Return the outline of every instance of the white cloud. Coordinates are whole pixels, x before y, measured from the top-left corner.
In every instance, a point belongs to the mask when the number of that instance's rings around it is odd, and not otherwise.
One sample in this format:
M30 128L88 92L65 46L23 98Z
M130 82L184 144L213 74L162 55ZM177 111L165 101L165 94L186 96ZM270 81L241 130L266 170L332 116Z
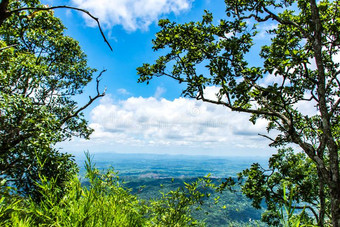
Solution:
M340 53L339 52L334 55L333 56L333 61L337 63L340 63Z
M162 96L166 91L166 89L162 87L159 87L159 85L156 89L154 96L156 99L163 97Z
M125 89L123 88L119 88L121 89L117 89L117 93L121 95L131 95L131 93Z
M71 0L77 7L88 10L94 15L99 18L101 23L107 28L117 25L122 25L125 30L130 31L134 31L138 29L147 30L150 24L158 20L161 15L173 13L178 14L183 11L190 9L192 0L113 0ZM87 17L84 17L89 25L95 25L93 20Z
M275 83L279 84L280 86L283 82L283 77L279 75L277 76L276 77L275 72L271 73L273 74L269 74L265 76L261 84L260 85L265 87L265 86L269 85L273 85Z
M91 122L90 127L96 130L91 137L91 143L100 145L107 144L106 149L110 147L120 145L142 147L174 147L179 146L188 148L209 149L216 147L223 147L230 152L234 148L241 148L248 152L253 149L266 150L269 141L259 136L258 133L265 133L266 121L260 121L254 126L248 120L250 115L232 112L224 107L185 98L180 98L172 100L138 97L131 97L125 100L116 102L108 97L99 102L101 103L91 111Z
M219 87L213 86L209 86L211 87L206 87L204 90L204 97L208 99L217 101L218 99L217 95L220 89Z
M314 116L319 114L317 107L317 102L316 104L315 100L310 100L312 101L300 101L293 106L302 114L309 117ZM308 96L306 93L305 98L309 98L309 94Z

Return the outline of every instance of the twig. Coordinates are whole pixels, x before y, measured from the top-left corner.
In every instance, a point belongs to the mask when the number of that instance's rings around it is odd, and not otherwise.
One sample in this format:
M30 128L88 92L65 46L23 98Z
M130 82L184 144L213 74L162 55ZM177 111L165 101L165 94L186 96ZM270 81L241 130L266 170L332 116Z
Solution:
M99 84L100 80L99 79L106 70L102 70L98 76L97 76L96 80L97 86L96 84L97 95L94 97L89 96L89 100L88 103L81 107L79 109L72 113L69 113L65 118L60 121L60 126L61 126L67 121L70 119L75 117L79 115L78 114L89 106L97 99L104 96L105 95L105 91L106 89L101 93L100 94L99 88Z
M270 137L266 135L262 134L259 133L258 135L266 138L272 141L273 142L277 142L275 140Z
M8 49L12 47L14 47L18 44L13 44L2 48L0 48L0 52L1 51Z
M98 18L92 15L89 11L75 7L74 7L63 5L59 6L45 7L47 8L41 7L27 7L14 10L8 12L8 18L11 14L20 12L26 10L44 11L48 11L48 10L64 8L65 9L70 9L83 12L84 13L91 17L92 19L96 21L101 34L105 42L109 47L112 52L113 50L105 35L104 34L102 29Z

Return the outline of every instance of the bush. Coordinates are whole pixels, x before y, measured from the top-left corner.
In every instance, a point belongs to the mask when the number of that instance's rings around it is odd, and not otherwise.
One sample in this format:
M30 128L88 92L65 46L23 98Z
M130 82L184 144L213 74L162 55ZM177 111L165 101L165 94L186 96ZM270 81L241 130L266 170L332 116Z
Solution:
M89 186L81 186L81 182L77 175L70 179L65 188L61 188L57 183L57 179L48 177L41 175L37 186L41 195L41 200L37 201L32 198L27 199L19 196L15 189L8 187L3 182L1 186L0 213L0 226L80 226L84 227L89 226L189 226L204 225L191 217L191 210L193 206L202 202L202 199L207 195L200 191L206 187L212 187L208 178L201 179L176 190L162 195L161 200L146 201L140 200L135 196L130 193L130 190L125 188L122 184L113 168L102 173L92 165L90 156L87 153L87 160L85 164L87 174L86 177L89 181Z

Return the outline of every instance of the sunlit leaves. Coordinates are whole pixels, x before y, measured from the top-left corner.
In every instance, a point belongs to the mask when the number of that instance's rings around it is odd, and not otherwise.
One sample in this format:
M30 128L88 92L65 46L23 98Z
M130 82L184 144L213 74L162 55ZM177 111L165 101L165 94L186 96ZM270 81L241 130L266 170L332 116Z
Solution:
M179 24L165 20L161 22L161 29L153 42L155 50L166 49L165 59L155 64L145 64L137 70L140 77L139 82L149 81L154 77L167 76L187 85L182 92L187 96L226 107L234 111L252 113L250 120L254 123L261 118L268 122L268 131L275 130L275 138L271 138L271 146L280 147L290 144L295 144L308 155L321 175L322 181L330 187L333 198L333 223L339 223L339 192L338 188L340 176L339 169L339 111L340 107L339 78L340 73L339 66L339 1L291 1L269 0L252 1L240 0L226 0L226 20L216 21L207 11L202 21ZM219 87L219 92L214 99L206 98L203 90L209 86ZM257 55L252 52L256 38L266 39L266 44ZM269 37L259 37L261 27ZM261 182L260 176L254 176L254 184ZM261 193L262 187L252 193ZM268 22L275 24L268 29ZM258 173L254 169L251 173ZM254 59L259 59L256 64ZM319 209L324 212L324 208Z
M292 201L291 208L299 207L295 213L299 215L305 206L313 207L320 202L318 196L319 185L315 166L303 153L294 154L293 149L283 149L269 159L269 163L268 170L256 163L254 164L250 168L243 171L239 176L239 183L241 183L242 192L249 198L252 199L253 206L257 208L262 208L265 201L267 209L263 216L263 220L273 225L279 222L280 216L279 214L280 206L286 206L285 200L284 196L288 196ZM229 181L226 186L232 185L234 182ZM305 224L309 223L310 220L304 219ZM288 187L290 191L283 191Z
M13 14L3 22L0 28L0 47L10 47L0 51L0 134L1 138L0 145L0 167L1 175L13 180L16 185L28 194L37 197L35 183L40 180L38 174L44 172L46 177L58 176L58 184L65 180L68 172L72 174L74 170L74 165L69 155L58 153L53 147L56 143L70 138L75 135L87 138L92 131L87 125L86 121L81 114L70 117L78 107L72 96L82 93L85 86L91 81L94 70L88 67L86 57L80 47L78 42L64 34L65 28L59 19L53 16L53 11L39 11L27 10L17 14ZM27 7L43 7L39 1L26 0L28 1L10 1L9 10ZM39 168L37 157L44 157L49 164Z

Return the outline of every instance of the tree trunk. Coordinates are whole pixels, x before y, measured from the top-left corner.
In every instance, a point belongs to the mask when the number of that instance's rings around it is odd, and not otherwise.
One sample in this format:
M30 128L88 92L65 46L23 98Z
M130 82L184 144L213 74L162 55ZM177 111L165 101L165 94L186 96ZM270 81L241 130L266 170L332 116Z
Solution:
M9 2L9 0L2 0L0 3L0 27L6 18L7 19L9 16L8 11L7 13L7 9Z
M322 180L322 175L320 171L318 170L319 188L320 207L319 211L319 215L318 226L322 227L324 226L325 212L326 207L325 206L325 197L324 186L324 182Z
M330 199L331 205L331 209L332 223L333 227L340 227L340 188L335 185L334 186L336 187L332 187L330 190L330 195L331 193Z
M330 118L329 111L327 104L326 81L326 77L322 52L323 43L322 42L322 35L323 27L321 21L319 12L316 0L310 0L311 10L312 19L314 28L314 33L313 40L309 40L313 43L314 55L318 73L317 78L318 79L317 90L319 101L319 109L322 122L322 126L321 128L324 135L324 141L328 149L329 155L329 172L331 174L327 176L323 176L323 180L328 184L330 191L331 210L332 222L333 227L340 227L340 190L339 157L339 153L338 146L332 134Z

